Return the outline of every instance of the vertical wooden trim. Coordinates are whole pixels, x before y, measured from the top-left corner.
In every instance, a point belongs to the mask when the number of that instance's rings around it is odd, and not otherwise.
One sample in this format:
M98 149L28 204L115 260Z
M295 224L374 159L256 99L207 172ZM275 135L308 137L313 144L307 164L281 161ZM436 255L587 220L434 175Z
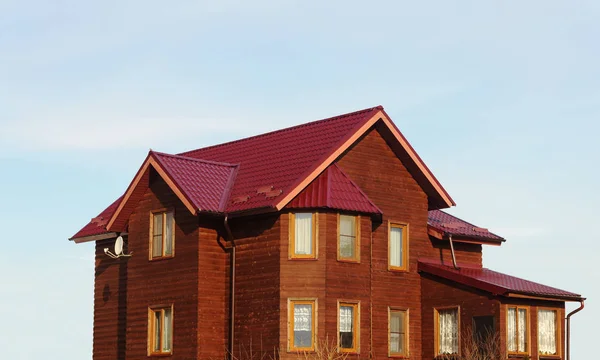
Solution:
M410 249L409 242L409 224L407 223L395 221L388 221L388 270L391 271L408 272L410 268L409 263L409 253ZM391 232L392 228L398 228L402 229L402 266L395 266L391 265Z

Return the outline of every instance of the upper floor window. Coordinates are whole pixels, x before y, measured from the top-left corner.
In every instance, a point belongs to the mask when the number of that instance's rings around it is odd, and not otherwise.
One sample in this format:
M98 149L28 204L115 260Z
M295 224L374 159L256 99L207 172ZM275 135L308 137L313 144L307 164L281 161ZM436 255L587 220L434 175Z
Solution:
M538 350L540 355L558 355L559 351L559 338L558 333L559 331L557 311L556 310L540 309L538 312Z
M389 242L388 246L389 258L389 270L408 270L408 226L405 224L390 223L389 228Z
M151 213L150 232L151 236L150 243L150 253L151 259L167 257L172 257L174 254L174 214L172 210L159 210Z
M389 356L395 356L408 357L408 312L404 310L389 309Z
M310 351L314 350L316 321L315 317L316 311L316 299L301 300L289 300L289 323L288 338L290 350Z
M360 218L357 216L339 215L338 225L339 229L338 248L338 260L356 262L360 261Z
M436 355L458 355L459 351L459 334L460 330L459 311L458 307L451 308L435 309L435 320L436 326L435 332L436 346Z
M359 303L347 302L338 302L338 331L339 335L338 340L338 346L341 352L345 352L358 353L359 335L359 331L360 327L359 322Z
M507 309L507 349L510 354L528 354L529 327L528 314L527 308L515 306L509 306Z
M290 216L290 258L311 259L316 258L317 230L317 215L314 213L292 213Z
M158 307L153 307L149 308L148 339L148 345L149 355L157 355L172 354L173 320L173 307L172 306Z

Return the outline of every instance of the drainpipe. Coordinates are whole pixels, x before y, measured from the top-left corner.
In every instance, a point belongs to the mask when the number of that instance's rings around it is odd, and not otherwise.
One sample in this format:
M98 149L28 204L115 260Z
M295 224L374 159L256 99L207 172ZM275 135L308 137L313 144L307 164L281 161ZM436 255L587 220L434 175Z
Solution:
M570 329L571 331L570 324L570 320L571 316L584 309L584 302L583 298L580 302L580 307L569 313L566 318L566 330L567 334L566 335L567 349L566 360L570 360Z
M233 354L234 350L234 336L235 314L235 283L236 253L236 249L235 244L231 230L229 226L228 220L228 216L226 213L224 220L224 226L230 241L232 245L231 252L231 279L230 288L231 292L230 311L230 334L229 355L230 359L234 358Z
M457 265L456 260L454 248L452 239L452 235L450 233L449 237L449 241L451 250L452 259L454 268L458 270L459 269Z
M373 359L373 299L373 288L372 284L373 274L373 231L372 218L371 220L371 224L370 247L370 276L369 283L370 289L369 293L370 313L370 342L369 355L369 359Z

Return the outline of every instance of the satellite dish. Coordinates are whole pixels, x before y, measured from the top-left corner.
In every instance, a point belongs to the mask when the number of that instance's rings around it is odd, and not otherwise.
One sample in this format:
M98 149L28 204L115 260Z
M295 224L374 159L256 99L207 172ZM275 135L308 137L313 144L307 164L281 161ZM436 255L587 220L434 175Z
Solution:
M122 236L118 236L115 242L114 249L114 254L118 256L124 255L123 254L123 238Z
M104 248L104 253L108 256L114 259L117 259L121 257L130 257L132 253L128 254L124 254L123 251L123 247L124 241L122 236L118 236L115 241L114 248L114 253L110 252L108 248Z

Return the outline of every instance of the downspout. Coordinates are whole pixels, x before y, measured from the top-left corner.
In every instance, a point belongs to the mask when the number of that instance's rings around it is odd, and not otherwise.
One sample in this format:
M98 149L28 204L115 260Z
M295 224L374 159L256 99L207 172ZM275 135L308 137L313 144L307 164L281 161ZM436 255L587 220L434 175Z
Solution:
M373 303L372 298L373 288L372 284L373 272L373 226L371 221L370 247L370 277L369 282L370 290L369 294L370 312L370 345L369 358L372 359L373 357Z
M566 333L567 331L566 338L566 347L567 349L566 360L570 360L570 329L571 331L570 324L570 320L571 316L584 309L584 299L580 300L580 307L569 313L566 318Z
M230 241L232 245L231 250L231 270L230 291L231 295L230 308L230 334L229 355L230 359L234 358L233 354L234 352L234 336L235 314L235 289L236 281L235 283L236 253L236 249L235 244L231 230L229 226L227 213L224 218L224 226Z
M452 239L452 235L450 233L449 238L449 240L451 251L452 258L454 269L459 269L457 265L456 260L454 248Z

